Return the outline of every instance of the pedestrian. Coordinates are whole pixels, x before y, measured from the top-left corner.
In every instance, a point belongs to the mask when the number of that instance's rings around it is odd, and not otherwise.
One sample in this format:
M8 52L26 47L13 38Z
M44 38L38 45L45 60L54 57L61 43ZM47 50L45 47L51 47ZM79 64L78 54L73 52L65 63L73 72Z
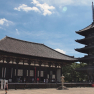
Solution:
M5 90L5 94L7 94L8 85L6 81Z

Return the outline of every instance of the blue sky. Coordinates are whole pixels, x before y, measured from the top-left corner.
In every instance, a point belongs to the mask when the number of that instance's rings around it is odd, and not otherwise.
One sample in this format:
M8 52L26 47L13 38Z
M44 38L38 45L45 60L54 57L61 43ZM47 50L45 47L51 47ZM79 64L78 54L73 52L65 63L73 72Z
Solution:
M84 28L92 23L92 0L1 0L0 5L0 39L4 38L7 34L7 36L23 40L39 43L42 43L54 49L56 49L68 55L78 57L82 57L85 55L82 53L80 53L74 50L76 48L81 48L85 46L81 44L75 42L76 39L80 39L84 38L84 37L77 34L74 32Z

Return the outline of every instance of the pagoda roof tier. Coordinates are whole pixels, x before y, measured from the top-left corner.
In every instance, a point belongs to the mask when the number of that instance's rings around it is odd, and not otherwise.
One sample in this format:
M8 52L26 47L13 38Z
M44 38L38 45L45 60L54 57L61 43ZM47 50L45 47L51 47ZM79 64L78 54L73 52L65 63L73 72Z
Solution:
M80 58L78 58L78 61L81 62L87 63L93 60L94 60L94 55L85 55L84 57Z
M89 53L90 51L90 50L94 49L94 45L90 45L88 46L83 47L85 48L74 49L77 51L83 53Z
M76 42L87 45L91 42L89 41L93 41L91 40L94 39L94 36L90 36L88 37L83 39L77 40L75 40Z
M81 30L75 32L83 36L86 36L91 33L94 32L93 30L94 28L94 22L91 23L93 24L91 24L85 28Z
M89 72L93 72L94 70L94 66L88 65L85 66L80 68L74 69L77 71L82 71Z
M4 51L10 53L19 54L32 56L37 57L48 58L61 60L74 61L78 59L74 58L71 56L66 55L55 50L43 44L31 42L21 40L13 38L6 36L6 37L0 40L0 51Z

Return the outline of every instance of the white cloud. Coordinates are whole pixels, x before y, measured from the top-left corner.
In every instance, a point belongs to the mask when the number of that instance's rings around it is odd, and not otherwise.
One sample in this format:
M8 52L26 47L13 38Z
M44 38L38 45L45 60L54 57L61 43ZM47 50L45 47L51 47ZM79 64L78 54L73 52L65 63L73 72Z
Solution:
M60 49L54 49L57 51L61 53L65 54L66 52Z
M20 31L19 33L18 29L16 29L16 34L19 35L20 35Z
M32 10L36 12L40 12L38 8L36 7L28 7L27 5L23 4L21 5L17 8L14 8L14 10L18 10L19 11L23 10L23 11L27 12Z
M2 25L6 22L9 22L4 18L2 19L0 19L0 25Z
M32 0L34 1L30 3L32 3L37 7L30 7L25 4L21 4L19 7L15 7L14 10L21 11L22 10L26 12L27 12L32 10L36 12L42 12L44 16L49 15L53 14L52 13L52 10L56 8L54 6L50 6L46 3L40 4L38 1L34 0Z
M13 22L8 20L4 18L2 19L0 19L0 25L10 26L8 25L13 24Z
M45 4L40 4L38 1L34 0L32 1L34 2L30 2L36 5L38 7L40 7L41 11L42 11L44 16L48 15L46 14L51 15L52 13L52 11L50 11L56 8L52 6L47 5L49 4L43 3Z

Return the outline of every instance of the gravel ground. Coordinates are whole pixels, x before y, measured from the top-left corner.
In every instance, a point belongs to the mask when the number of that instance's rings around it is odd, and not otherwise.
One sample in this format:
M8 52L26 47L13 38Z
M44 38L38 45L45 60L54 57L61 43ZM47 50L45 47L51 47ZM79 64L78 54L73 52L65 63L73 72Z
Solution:
M90 87L86 88L88 87L84 88L68 88L68 90L58 90L54 88L52 89L53 88L47 89L24 89L26 90L20 89L15 90L13 89L9 89L7 94L94 94L94 88ZM5 94L5 91L4 90L0 90L0 94Z

